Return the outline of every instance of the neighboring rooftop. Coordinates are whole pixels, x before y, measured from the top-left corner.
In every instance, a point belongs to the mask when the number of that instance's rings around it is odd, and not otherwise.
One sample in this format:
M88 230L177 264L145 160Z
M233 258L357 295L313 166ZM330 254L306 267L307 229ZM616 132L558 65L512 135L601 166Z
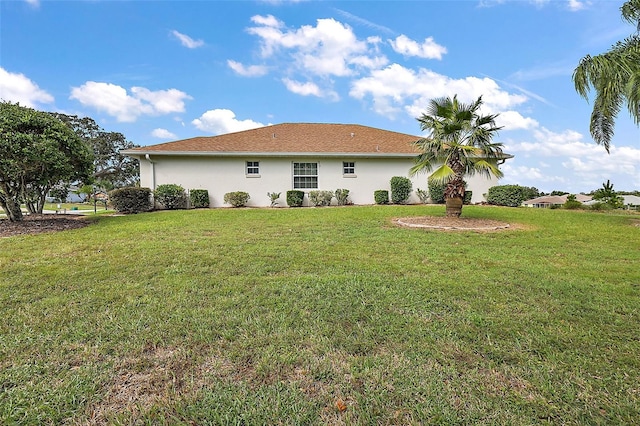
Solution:
M524 201L523 204L528 206L535 205L559 205L564 204L567 200L569 193L561 196L543 196L539 197L529 200ZM575 194L576 200L582 203L589 201L593 198L587 195L581 194Z

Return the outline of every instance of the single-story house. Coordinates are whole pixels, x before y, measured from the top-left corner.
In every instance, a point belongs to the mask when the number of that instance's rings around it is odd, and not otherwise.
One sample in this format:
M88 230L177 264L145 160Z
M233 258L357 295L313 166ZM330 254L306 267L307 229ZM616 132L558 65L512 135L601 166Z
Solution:
M522 204L527 207L547 208L553 206L562 206L567 200L569 193L561 196L543 196L539 197L529 200L524 201ZM581 194L575 194L576 200L582 203L586 203L592 199L592 197L587 195Z
M633 195L621 195L623 207L628 210L640 210L640 197ZM585 203L585 205L593 205L602 201L593 199Z
M353 124L285 123L210 137L199 137L125 150L121 153L137 158L140 162L140 185L154 190L160 184L177 184L187 189L208 189L212 208L222 206L225 192L244 191L250 194L249 206L270 206L270 199L266 193L281 193L278 204L286 207L286 192L294 188L305 191L346 189L350 190L349 199L353 204L374 204L374 190L385 189L390 191L390 179L394 176L408 176L418 152L413 143L421 137ZM497 179L476 175L468 179L468 190L473 191L471 203L483 202L489 188L497 184ZM419 202L415 189L427 190L427 174L419 174L411 178L414 190L409 202ZM513 157L505 154L504 159ZM305 206L309 202L305 196Z
M622 195L623 199L623 203L626 209L629 209L640 210L640 196L632 195Z

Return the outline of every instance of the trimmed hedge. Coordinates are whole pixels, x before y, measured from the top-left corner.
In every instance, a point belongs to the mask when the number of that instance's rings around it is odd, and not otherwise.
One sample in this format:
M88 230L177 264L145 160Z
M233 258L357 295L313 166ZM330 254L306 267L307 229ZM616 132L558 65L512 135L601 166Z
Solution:
M247 192L241 191L236 191L234 192L229 192L224 195L224 203L230 204L234 207L244 207L247 203L251 196Z
M115 210L121 213L132 213L147 212L152 210L153 206L151 198L152 191L148 188L128 187L124 187L113 190L109 192L109 200Z
M299 190L289 190L286 194L286 199L288 206L293 207L301 207L303 203L304 197L304 192Z
M389 191L387 190L378 190L374 191L374 199L376 204L388 204L389 202Z
M518 185L500 185L489 188L487 195L487 200L489 204L513 207L519 207L522 203L524 201L538 197L539 193L537 189L533 187L526 187Z
M429 197L430 197L432 203L437 204L445 204L445 196L444 192L446 187L446 184L439 183L431 181L429 181L428 184Z
M163 207L170 210L177 209L185 209L187 206L187 196L183 187L176 184L164 184L158 186L154 192L154 195L156 202L160 203Z
M192 208L207 208L210 206L210 202L208 190L204 189L192 189L189 194L189 198L190 202Z
M318 207L329 206L333 197L333 191L317 190L309 192L309 200L311 204Z
M391 199L394 204L406 204L410 196L412 189L412 184L411 180L405 177L401 176L395 176L390 179L391 195Z

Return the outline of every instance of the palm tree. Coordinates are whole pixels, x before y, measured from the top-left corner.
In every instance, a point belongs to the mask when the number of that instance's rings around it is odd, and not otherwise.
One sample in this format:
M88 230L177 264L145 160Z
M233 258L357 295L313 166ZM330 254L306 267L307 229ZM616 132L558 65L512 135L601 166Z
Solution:
M590 131L595 143L603 145L608 153L614 132L615 119L622 106L626 103L630 114L636 125L640 124L640 0L631 0L624 3L621 9L623 20L637 26L637 33L615 44L608 52L592 57L588 55L581 59L578 67L574 70L573 79L576 91L583 97L588 100L588 93L593 88L596 92L590 124Z
M426 111L418 120L422 131L429 132L427 136L418 140L414 143L421 152L416 159L416 164L409 170L412 175L423 171L430 172L437 167L429 176L428 180L447 185L445 189L446 215L450 217L460 217L465 190L464 176L478 173L488 176L503 177L498 167L499 161L507 157L502 153L502 143L493 143L492 139L502 127L497 127L495 121L496 115L480 115L479 110L482 104L482 97L469 104L461 103L455 95L453 99L446 97L431 100Z

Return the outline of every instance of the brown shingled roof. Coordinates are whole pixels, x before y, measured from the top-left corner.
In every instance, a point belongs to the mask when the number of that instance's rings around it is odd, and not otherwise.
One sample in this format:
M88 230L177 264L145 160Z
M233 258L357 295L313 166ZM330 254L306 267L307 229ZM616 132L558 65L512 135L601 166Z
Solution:
M329 153L388 154L403 154L414 155L418 152L412 144L420 137L354 124L290 123L284 123L255 129L208 137L198 137L126 150L126 154L194 154L241 153Z

